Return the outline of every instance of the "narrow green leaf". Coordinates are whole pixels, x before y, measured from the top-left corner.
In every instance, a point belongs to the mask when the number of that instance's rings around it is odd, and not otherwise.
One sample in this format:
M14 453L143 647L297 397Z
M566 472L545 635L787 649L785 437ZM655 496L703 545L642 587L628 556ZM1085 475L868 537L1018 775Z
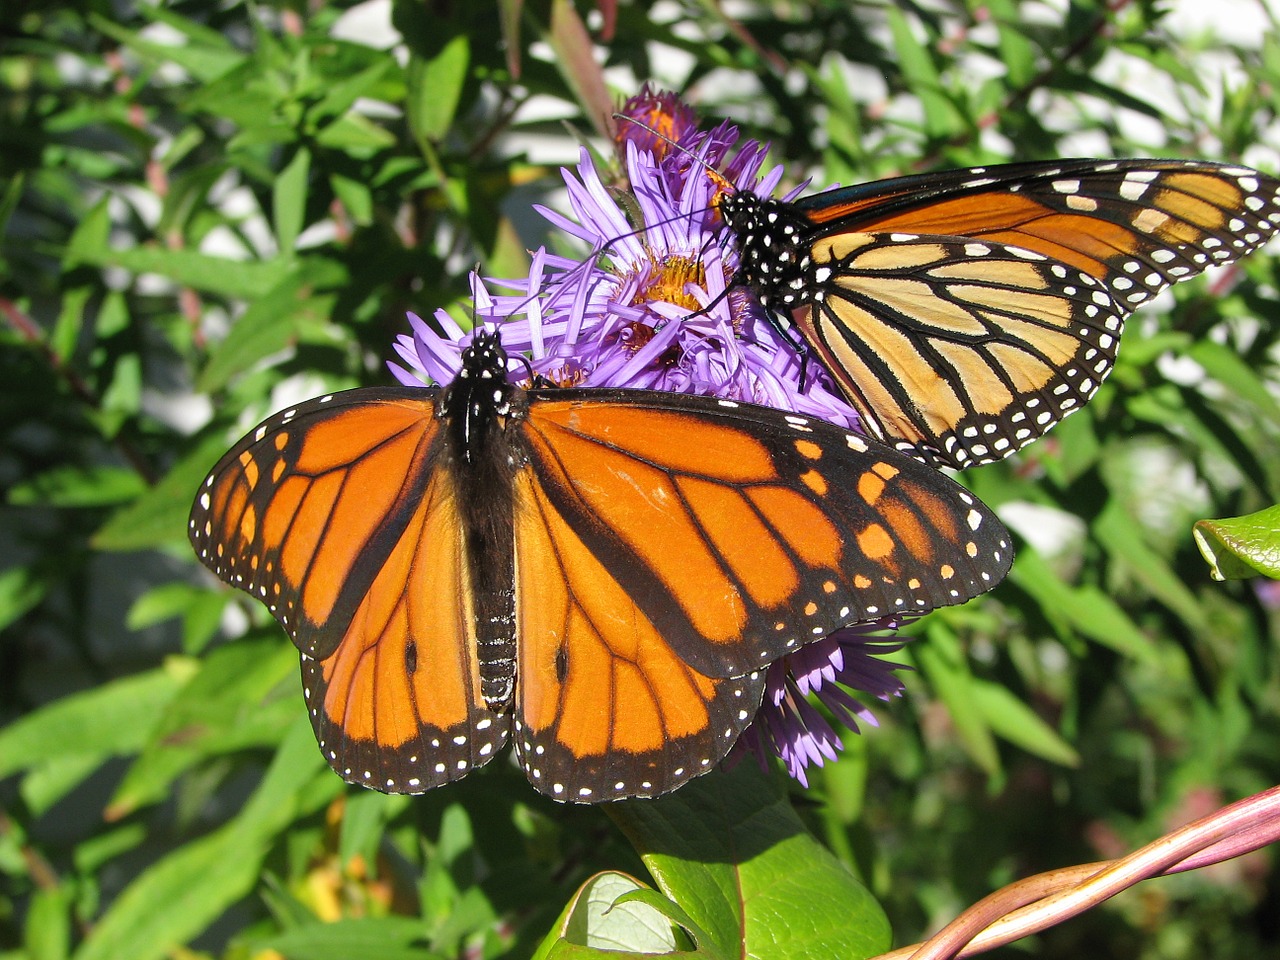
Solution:
M658 800L626 801L608 805L604 810L620 827L641 856L663 893L686 911L693 922L707 932L719 950L730 956L756 956L791 960L869 957L889 947L888 923L878 905L849 872L805 830L776 781L768 779L752 762L743 762L730 771L717 770ZM802 925L779 922L779 917L804 916Z
M948 100L943 91L941 79L928 48L917 39L906 16L897 5L889 4L885 11L898 57L898 63L912 92L919 98L924 111L926 132L932 137L946 137L958 132L961 127L961 119L953 104Z
M23 506L38 505L61 507L92 507L117 504L132 499L146 489L146 484L135 471L121 467L95 466L84 467L69 464L50 469L12 487L7 498L11 504Z
M957 734L967 753L982 770L994 778L1000 771L999 753L991 729L974 696L973 678L955 635L937 618L931 618L926 628L927 643L914 644L910 650L922 673L934 691L947 707Z
M275 835L293 820L298 810L298 794L322 763L308 720L299 717L277 753L261 784L236 818L217 831L179 848L146 870L117 897L74 955L76 960L161 960L202 932L230 906L251 892L258 881L261 865Z
M10 567L0 571L0 629L5 628L37 605L48 594L49 580L29 567Z
M1004 686L975 677L970 680L970 693L991 730L998 736L1048 761L1067 767L1079 766L1079 753L1051 727L1029 706L1018 698Z
M1242 579L1259 575L1280 580L1280 506L1272 506L1256 513L1240 517L1196 522L1193 533L1196 543L1211 569L1211 574L1215 580Z
M1020 548L1017 561L1010 573L1009 580L1034 597L1047 618L1127 657L1153 664L1159 661L1159 652L1154 642L1138 628L1113 598L1092 586L1074 587L1064 582L1048 565L1040 554L1031 547Z
M416 137L434 142L443 138L453 124L465 82L470 61L470 40L466 34L459 33L448 40L434 57L429 59L417 58L411 61L407 72L408 90L406 105L409 121Z
M130 249L113 249L107 242L105 229L98 244L91 243L92 238L82 238L83 223L67 250L67 259L102 267L120 267L135 274L154 273L168 278L179 285L203 292L245 299L253 299L264 295L279 284L292 267L285 259L263 261L236 260L208 255L190 249L167 249L156 247L137 247Z
M172 794L172 782L177 776L209 758L255 747L276 747L303 709L296 682L297 652L283 637L272 636L254 640L243 640L218 647L199 662L198 670L152 722L147 740L115 792L108 807L108 818L117 821L140 807L162 800ZM283 685L289 688L288 695L279 694Z
M224 438L210 437L177 463L156 485L114 514L94 535L91 542L95 549L110 551L128 551L180 543L185 540L188 516L197 491L208 472L228 446Z
M330 178L331 186L335 194L345 207L348 215L355 224L366 226L372 223L374 202L372 192L367 184L361 181L346 177L335 173Z
M427 950L425 942L426 932L420 920L399 917L349 919L297 927L275 936L255 941L255 951L274 951L292 960L350 960L357 957L377 958L381 960L429 960L442 956Z
M368 154L377 151L395 147L397 143L395 136L384 127L359 114L349 113L335 119L318 130L314 138L317 146L344 152Z
M1259 415L1269 420L1280 422L1280 405L1269 390L1267 381L1234 350L1222 344L1206 339L1200 339L1193 342L1186 351L1188 356L1202 366L1208 374L1233 393L1258 410Z
M103 758L133 753L141 748L161 709L176 693L189 669L172 660L168 668L154 670L109 682L91 690L66 696L18 719L0 731L0 777L61 757L93 756Z
M23 944L25 948L25 960L63 960L69 955L71 938L71 907L74 899L72 889L65 885L50 888L38 889L32 895L26 913L26 922L23 933Z
M6 183L0 196L0 236L4 236L7 231L9 222L23 194L26 182L26 172L16 172Z
M141 39L137 33L120 26L111 20L92 13L88 19L94 28L128 46L145 62L156 66L176 64L184 69L201 83L209 83L243 63L246 57L234 49L225 38L214 31L197 29L192 21L176 16L165 17L161 7L144 8L151 18L163 21L186 34L191 42L182 44L156 43Z
M1113 497L1098 517L1093 527L1094 535L1117 559L1122 560L1132 576L1147 587L1156 598L1184 619L1193 629L1202 630L1207 628L1199 601L1162 555L1150 546L1145 532L1137 520L1123 509L1119 499Z
M616 106L605 80L602 67L595 58L595 46L590 34L570 0L552 0L549 29L545 37L555 54L555 64L574 95L585 116L592 122L598 134L607 137L609 120Z
M344 810L339 841L339 860L345 867L358 855L367 865L377 862L377 853L388 823L409 807L411 797L404 795L386 795L368 789L350 797Z
M68 272L83 263L97 264L108 248L111 225L109 209L109 198L103 197L96 205L83 216L72 235L63 253L63 269Z
M281 252L287 257L294 254L296 241L305 224L305 219L311 158L310 151L304 146L298 148L291 160L276 177L273 186L273 217L277 243Z

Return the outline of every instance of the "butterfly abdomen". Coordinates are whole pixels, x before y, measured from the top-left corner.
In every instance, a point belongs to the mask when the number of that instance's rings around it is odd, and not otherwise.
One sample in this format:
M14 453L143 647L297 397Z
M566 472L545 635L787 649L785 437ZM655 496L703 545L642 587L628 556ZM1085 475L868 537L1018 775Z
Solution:
M463 368L442 398L440 415L445 422L449 464L458 504L472 605L482 697L490 709L500 713L512 702L516 665L514 570L514 542L515 476L527 458L517 440L518 431L507 428L523 418L528 405L523 391L507 381L506 354L496 337L479 332L463 354Z

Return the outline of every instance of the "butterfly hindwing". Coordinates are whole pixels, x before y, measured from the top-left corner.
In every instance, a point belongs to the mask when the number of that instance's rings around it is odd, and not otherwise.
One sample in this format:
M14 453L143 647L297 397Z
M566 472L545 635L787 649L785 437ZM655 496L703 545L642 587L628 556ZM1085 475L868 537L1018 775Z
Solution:
M1123 321L1120 308L1094 277L1027 250L984 241L909 234L851 234L815 243L813 257L817 270L829 269L836 275L808 311L797 313L797 324L878 437L914 455L959 466L999 459L1031 441L1090 398L1113 365Z

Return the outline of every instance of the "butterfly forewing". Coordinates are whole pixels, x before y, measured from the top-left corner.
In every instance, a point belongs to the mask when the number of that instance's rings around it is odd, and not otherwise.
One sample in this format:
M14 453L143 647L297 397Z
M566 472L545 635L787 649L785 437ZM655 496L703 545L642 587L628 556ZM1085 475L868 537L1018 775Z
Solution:
M1080 316L1091 299L1102 315L1123 317L1171 283L1254 251L1273 235L1280 220L1280 181L1247 168L1194 160L1064 160L922 174L829 191L786 204L741 194L724 197L720 206L740 245L740 277L772 310L812 309L800 328L827 362L843 390L888 440L924 459L961 467L1003 458L1075 410L1107 374L1120 330ZM1003 329L993 341L947 335L945 319L956 314L958 286L950 274L919 270L917 241L942 245L955 266L968 248L989 275L972 276L967 289L988 287L991 293L971 295L973 311ZM843 250L868 244L890 257L896 252L922 283L917 296L902 297L902 284L869 282L865 254L845 260ZM1020 250L1040 260L1040 269L1022 272L1026 283L1010 282L1010 270L991 266ZM1050 322L1030 330L1020 319L1046 312ZM1069 351L1057 345L1064 333L1078 341ZM1084 322L1059 325L1061 315ZM1054 296L1065 302L1044 306Z

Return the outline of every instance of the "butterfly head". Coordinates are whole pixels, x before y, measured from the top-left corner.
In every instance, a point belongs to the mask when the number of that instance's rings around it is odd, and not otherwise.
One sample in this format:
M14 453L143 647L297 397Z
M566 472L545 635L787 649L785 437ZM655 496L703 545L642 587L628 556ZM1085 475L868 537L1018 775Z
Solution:
M462 352L460 369L456 378L443 393L438 414L450 424L455 453L465 464L475 464L483 456L492 456L494 434L503 429L507 420L518 416L524 405L520 388L510 382L508 375L508 357L497 331L477 329L472 341Z

